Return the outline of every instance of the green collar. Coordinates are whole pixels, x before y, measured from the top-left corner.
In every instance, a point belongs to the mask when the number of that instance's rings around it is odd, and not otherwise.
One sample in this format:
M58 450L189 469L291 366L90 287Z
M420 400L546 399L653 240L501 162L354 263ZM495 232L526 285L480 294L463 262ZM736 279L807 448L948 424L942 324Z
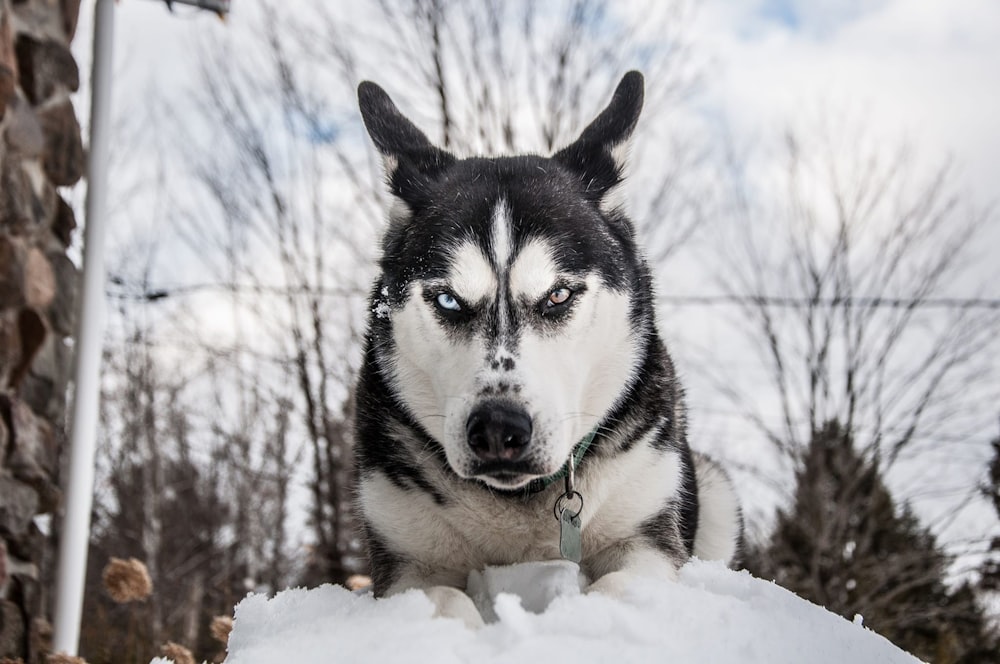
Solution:
M541 491L547 488L552 484L566 476L568 472L568 461L560 470L553 474L545 477L537 478L527 485L527 492L533 494ZM572 461L574 468L578 468L581 461L593 442L598 430L599 426L597 426L586 435L577 445L574 449L572 456Z

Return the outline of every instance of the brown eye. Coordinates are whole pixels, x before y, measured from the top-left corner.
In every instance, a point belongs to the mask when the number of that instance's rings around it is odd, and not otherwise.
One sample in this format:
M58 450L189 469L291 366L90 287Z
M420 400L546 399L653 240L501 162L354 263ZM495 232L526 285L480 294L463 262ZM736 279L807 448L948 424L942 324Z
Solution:
M568 302L572 295L572 291L567 288L558 288L550 293L547 304L549 307L560 305Z
M540 315L544 317L559 317L569 312L574 298L579 291L584 290L583 285L575 290L568 287L561 287L553 289L547 296L538 302L537 307Z

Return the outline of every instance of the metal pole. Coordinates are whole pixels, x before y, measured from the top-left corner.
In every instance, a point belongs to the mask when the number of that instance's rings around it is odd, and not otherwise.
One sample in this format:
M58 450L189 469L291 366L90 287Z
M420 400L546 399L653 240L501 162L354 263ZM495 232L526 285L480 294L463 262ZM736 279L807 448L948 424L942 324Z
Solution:
M65 497L65 511L58 559L53 647L55 652L75 656L78 650L93 491L100 383L100 366L104 328L105 252L104 242L106 214L107 170L109 159L109 146L113 35L114 29L114 0L96 0L91 81L90 139L87 172L86 219L81 286L79 294L73 382L73 405L71 413L68 479Z

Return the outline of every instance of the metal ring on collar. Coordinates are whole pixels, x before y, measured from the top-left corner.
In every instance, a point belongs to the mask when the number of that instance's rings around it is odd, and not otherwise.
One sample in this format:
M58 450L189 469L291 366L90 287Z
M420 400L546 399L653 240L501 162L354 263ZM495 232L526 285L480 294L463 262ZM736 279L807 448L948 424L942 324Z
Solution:
M582 513L584 502L582 495L576 489L559 496L555 502L553 508L554 516L558 522L564 509L560 506L562 506L563 501L578 498L580 502L580 507L575 513L571 514L571 518L576 518Z

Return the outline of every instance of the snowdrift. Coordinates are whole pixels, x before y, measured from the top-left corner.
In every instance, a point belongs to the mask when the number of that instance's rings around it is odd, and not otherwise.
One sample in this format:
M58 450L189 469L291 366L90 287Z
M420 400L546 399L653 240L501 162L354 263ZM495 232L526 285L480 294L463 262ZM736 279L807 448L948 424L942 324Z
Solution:
M425 596L415 591L380 600L335 586L284 591L273 598L251 594L236 607L235 628L230 637L227 664L362 662L405 662L411 664L456 662L700 662L754 664L802 663L911 664L919 661L877 634L806 601L776 585L714 563L693 561L681 569L679 583L651 582L639 584L622 600L596 595L584 595L564 573L547 592L556 596L541 614L525 610L519 596L500 592L493 606L497 621L472 631L456 620L432 618L433 606Z

